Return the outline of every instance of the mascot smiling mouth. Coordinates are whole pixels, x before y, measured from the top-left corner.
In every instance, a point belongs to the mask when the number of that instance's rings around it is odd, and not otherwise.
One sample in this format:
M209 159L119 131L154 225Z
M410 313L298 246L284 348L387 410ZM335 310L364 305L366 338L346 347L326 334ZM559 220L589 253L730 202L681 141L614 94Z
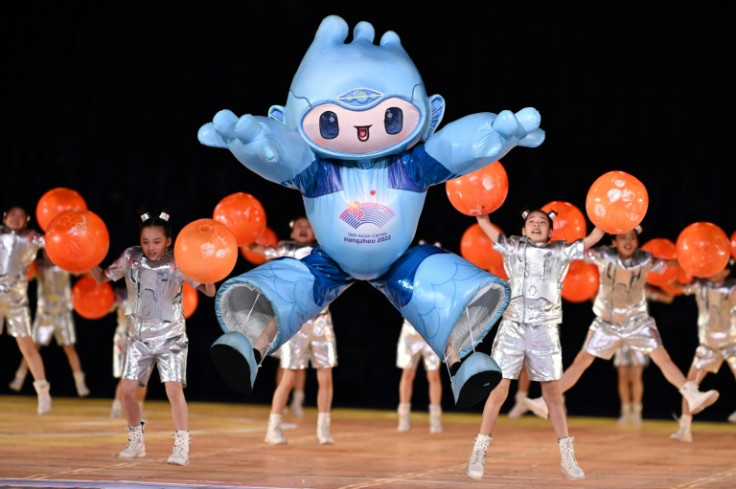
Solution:
M365 142L370 138L369 129L372 126L370 125L366 126L354 126L357 130L357 134L358 140L362 142Z

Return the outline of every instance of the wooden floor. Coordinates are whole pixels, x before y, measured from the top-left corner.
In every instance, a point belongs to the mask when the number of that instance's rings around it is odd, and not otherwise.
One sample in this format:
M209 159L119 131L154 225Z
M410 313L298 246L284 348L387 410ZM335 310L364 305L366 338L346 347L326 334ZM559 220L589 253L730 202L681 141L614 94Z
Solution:
M397 415L392 411L335 409L332 416L333 445L318 445L315 438L316 412L308 407L302 420L285 415L288 445L270 446L263 441L268 413L267 405L190 403L191 464L184 467L165 464L173 443L171 420L166 401L148 401L145 407L147 457L130 462L115 457L128 440L125 420L109 418L110 400L55 398L51 415L37 416L34 396L0 396L0 487L5 488L224 488L440 488L444 489L481 487L526 488L687 488L734 489L736 485L736 424L694 422L692 443L677 442L668 437L676 428L675 421L647 420L639 427L617 427L614 419L570 418L569 422L579 463L588 475L584 481L568 481L560 472L557 445L549 422L529 415L517 420L501 417L494 433L482 482L471 479L465 475L466 464L480 420L478 414L447 412L443 415L443 434L429 435L427 413L413 412L411 431L403 433L396 432Z

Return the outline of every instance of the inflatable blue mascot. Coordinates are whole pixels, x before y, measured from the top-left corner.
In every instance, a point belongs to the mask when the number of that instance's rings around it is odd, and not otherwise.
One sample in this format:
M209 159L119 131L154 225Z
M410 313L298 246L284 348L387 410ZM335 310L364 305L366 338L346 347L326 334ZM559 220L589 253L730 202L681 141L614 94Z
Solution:
M456 407L468 407L484 400L501 379L500 369L490 356L474 350L507 308L510 292L506 282L452 253L431 245L411 246L429 187L480 169L502 158L515 146L536 147L545 140L538 111L530 107L517 112L477 113L450 123L436 133L446 106L440 95L428 96L419 73L394 31L387 31L375 45L373 25L359 21L353 32L353 41L347 44L348 24L337 15L324 18L292 81L285 106L271 106L267 117L248 115L239 117L225 109L198 130L198 139L203 145L229 149L241 164L269 181L300 191L319 245L303 260L280 257L222 283L215 300L217 318L225 333L211 346L211 359L229 387L245 395L251 392L261 360L295 335L304 322L314 317L357 280L367 281L383 293L448 365Z

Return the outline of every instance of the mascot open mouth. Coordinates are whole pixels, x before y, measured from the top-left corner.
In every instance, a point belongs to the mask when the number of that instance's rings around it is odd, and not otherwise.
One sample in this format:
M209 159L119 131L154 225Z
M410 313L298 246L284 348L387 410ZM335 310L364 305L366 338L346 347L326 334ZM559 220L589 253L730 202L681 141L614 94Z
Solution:
M370 125L366 126L355 126L355 127L357 131L357 136L359 140L359 141L364 142L368 140L370 136L369 131Z

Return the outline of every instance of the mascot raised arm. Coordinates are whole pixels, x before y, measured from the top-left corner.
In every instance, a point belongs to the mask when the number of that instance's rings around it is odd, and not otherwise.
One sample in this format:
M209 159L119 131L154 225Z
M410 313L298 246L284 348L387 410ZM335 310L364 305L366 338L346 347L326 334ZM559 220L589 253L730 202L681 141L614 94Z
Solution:
M430 245L411 246L429 187L480 169L500 159L515 146L537 147L545 140L538 111L529 107L514 113L510 111L474 113L450 123L437 132L446 104L440 95L428 96L419 73L394 31L388 31L374 44L375 29L369 22L359 22L354 28L352 42L347 42L349 25L337 15L324 18L291 83L286 105L270 107L268 116L237 115L223 109L199 129L198 138L203 145L229 149L241 164L267 180L300 192L318 244L306 258L278 258L223 282L215 299L216 314L224 333L211 347L211 359L229 387L246 395L251 392L261 360L295 335L304 322L314 317L357 280L370 282L407 319L448 366L456 407L469 407L485 399L501 379L501 371L491 357L475 350L506 308L511 293L506 282L452 253Z

